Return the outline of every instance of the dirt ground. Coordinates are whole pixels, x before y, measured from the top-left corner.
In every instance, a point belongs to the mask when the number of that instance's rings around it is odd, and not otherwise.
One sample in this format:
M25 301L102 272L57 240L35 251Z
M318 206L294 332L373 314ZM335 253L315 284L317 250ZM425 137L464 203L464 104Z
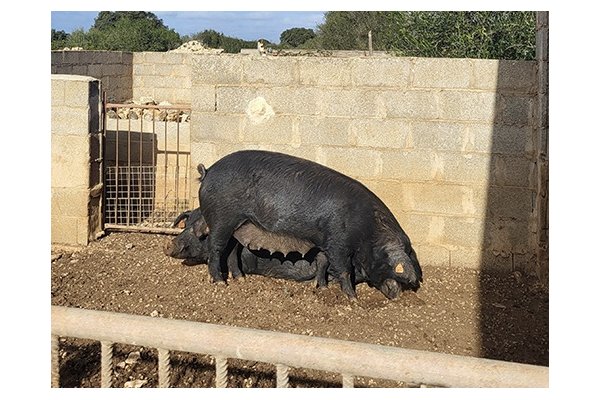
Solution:
M162 254L162 244L173 237L167 235L132 233L112 233L80 250L52 248L51 303L55 305L220 324L340 339L444 353L481 357L547 366L549 357L548 292L532 278L519 273L485 274L475 271L423 266L425 283L417 293L405 292L393 301L387 300L379 291L364 284L357 285L358 302L349 302L336 284L318 291L311 283L300 283L252 275L224 286L210 284L206 265L190 266ZM100 387L100 343L90 340L60 338L60 387ZM115 347L113 387L129 386L156 387L158 383L156 349L117 343ZM171 382L172 387L215 387L214 359L208 355L173 352ZM232 387L276 387L275 366L251 361L230 359L228 385ZM341 376L332 373L291 368L290 387L341 387ZM357 377L355 387L405 387L404 383Z

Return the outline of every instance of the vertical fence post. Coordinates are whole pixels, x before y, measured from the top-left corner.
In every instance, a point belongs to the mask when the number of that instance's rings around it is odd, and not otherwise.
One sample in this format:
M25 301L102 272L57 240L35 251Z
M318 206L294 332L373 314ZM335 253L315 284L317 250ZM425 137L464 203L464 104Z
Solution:
M170 379L171 375L170 364L170 354L169 350L163 349L158 349L158 363L159 385L160 388L166 388L170 387Z
M216 388L227 388L227 371L228 365L227 358L219 356L215 356L216 372Z
M104 341L101 341L101 388L108 388L112 387L113 363L113 343Z
M59 335L51 335L51 388L58 388L60 384L59 363Z
M289 367L285 365L281 364L276 364L276 382L277 388L289 388Z
M342 374L342 384L343 388L354 388L354 377L351 375L346 374Z

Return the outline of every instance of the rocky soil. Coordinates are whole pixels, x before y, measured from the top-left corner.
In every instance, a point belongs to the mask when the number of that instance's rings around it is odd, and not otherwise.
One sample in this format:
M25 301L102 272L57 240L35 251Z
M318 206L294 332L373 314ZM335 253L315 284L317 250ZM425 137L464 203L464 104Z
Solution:
M388 300L378 291L363 284L357 286L358 302L349 302L336 284L319 291L311 284L254 276L222 286L211 284L205 265L189 265L162 254L162 244L172 236L152 234L112 233L83 249L52 249L51 303L57 305L165 318L180 319L340 339L444 353L481 357L547 366L549 357L548 292L533 279L518 272L499 274L485 274L474 271L424 266L424 284L417 293L406 292L393 301ZM62 387L100 387L100 344L94 341L69 338L60 338L60 383ZM115 347L115 387L154 387L158 385L156 349L117 343ZM212 356L174 352L171 357L172 369L171 382L173 387L215 387L214 361ZM275 387L275 366L232 358L229 362L229 387ZM293 387L341 387L341 377L332 373L291 368L289 384ZM403 387L407 384L360 377L355 380L356 387Z

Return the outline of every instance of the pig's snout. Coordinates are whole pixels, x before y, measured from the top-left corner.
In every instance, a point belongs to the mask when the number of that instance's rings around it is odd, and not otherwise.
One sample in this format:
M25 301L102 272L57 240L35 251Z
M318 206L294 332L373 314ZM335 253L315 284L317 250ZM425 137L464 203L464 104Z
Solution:
M166 240L163 246L163 250L164 254L168 256L173 257L176 255L177 251L176 252L177 247L173 240Z

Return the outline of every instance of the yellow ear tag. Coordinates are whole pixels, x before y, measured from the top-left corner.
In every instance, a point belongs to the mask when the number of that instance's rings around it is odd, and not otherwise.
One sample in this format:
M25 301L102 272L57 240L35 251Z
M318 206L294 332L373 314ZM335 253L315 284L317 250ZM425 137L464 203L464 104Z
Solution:
M399 274L403 273L404 271L403 265L400 262L395 268L395 272Z

